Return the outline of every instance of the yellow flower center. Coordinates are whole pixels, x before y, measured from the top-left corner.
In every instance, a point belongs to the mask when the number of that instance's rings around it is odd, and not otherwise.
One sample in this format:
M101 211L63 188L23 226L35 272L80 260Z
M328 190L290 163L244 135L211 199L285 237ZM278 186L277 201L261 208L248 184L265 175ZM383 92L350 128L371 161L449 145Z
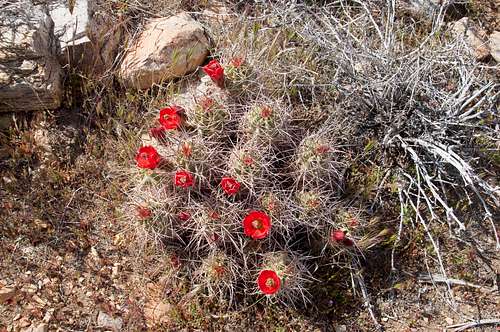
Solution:
M256 220L252 221L252 224L251 224L254 229L258 229L259 230L263 228L263 222L259 219L254 219Z

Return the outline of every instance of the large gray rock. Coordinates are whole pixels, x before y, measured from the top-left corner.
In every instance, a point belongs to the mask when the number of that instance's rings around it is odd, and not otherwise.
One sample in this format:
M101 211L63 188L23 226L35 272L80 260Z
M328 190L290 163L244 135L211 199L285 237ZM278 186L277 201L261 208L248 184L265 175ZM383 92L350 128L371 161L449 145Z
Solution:
M126 52L120 68L119 74L125 85L139 89L146 89L162 81L182 76L194 70L203 63L208 53L208 40L201 25L184 12L175 16L151 20L143 31Z
M87 36L86 31L88 23L88 9L87 0L75 0L73 8L68 8L68 0L59 0L50 7L50 14L54 22L54 31L59 40L61 45L61 49L64 49L69 46L76 45L90 41Z
M30 5L30 2L16 2L7 5L3 8L0 23L0 112L11 111L26 111L52 109L58 108L61 102L62 92L61 80L62 70L57 58L60 49L58 41L54 34L54 23L49 14L42 12L40 8Z
M113 18L112 13L106 12L106 6L110 4L102 1L94 0L52 0L49 7L49 11L54 23L54 34L60 43L61 51L59 58L59 62L64 69L74 69L88 76L98 75L113 65L114 60L120 39L121 29L117 23L116 28L111 29ZM113 33L116 29L118 36ZM93 38L93 43L90 39L89 36ZM92 14L92 20L88 17Z

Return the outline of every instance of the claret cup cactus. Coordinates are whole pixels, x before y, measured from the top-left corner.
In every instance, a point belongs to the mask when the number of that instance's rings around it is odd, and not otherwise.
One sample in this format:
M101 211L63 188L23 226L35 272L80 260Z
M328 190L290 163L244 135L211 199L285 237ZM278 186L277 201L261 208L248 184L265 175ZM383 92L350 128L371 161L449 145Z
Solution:
M314 279L310 267L328 263L326 255L333 250L355 249L354 241L336 218L335 198L343 180L343 166L340 161L341 151L335 145L327 130L320 128L314 132L300 125L305 123L294 118L291 111L279 101L249 101L245 104L233 94L251 68L241 58L220 63L213 59L204 69L205 77L184 102L168 104L158 111L156 123L152 123L143 145L138 148L134 166L137 182L131 194L131 223L147 235L147 241L158 241L174 248L177 265L182 266L177 273L186 275L194 290L232 302L237 296L262 296L271 301L294 303L309 300L308 286Z

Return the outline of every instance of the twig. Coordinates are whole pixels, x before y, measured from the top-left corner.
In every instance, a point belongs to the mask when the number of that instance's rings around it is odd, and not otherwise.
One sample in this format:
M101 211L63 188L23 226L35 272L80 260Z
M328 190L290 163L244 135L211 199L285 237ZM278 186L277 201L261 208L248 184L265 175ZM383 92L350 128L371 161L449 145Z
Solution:
M356 267L355 268L356 272L351 274L355 277L355 278L361 290L365 306L367 309L374 324L377 331L382 331L382 327L378 321L375 315L373 306L371 303L369 294L366 287L362 273L362 270L358 262L355 263Z
M400 219L397 236L396 240L394 242L393 247L391 253L391 272L393 272L397 269L395 269L394 258L396 247L400 240L403 226L404 218L404 204L402 195L401 188L398 187L398 195L400 202Z
M485 325L496 325L500 324L500 319L484 319L480 320L471 322L461 323L453 325L447 326L447 329L453 328L453 331L456 332L462 331L480 326Z
M443 283L455 285L465 286L485 290L489 292L493 292L497 290L494 288L489 288L479 285L475 284L465 281L457 279L451 278L447 278L442 275L438 274L421 274L417 277L419 282L428 283Z
M446 273L439 249L436 242L432 236L432 235L427 224L422 216L419 211L418 206L415 205L407 193L403 192L407 196L408 200L416 215L416 218L420 223L423 227L430 241L433 246L441 271L445 276L447 274ZM447 288L451 298L453 298L453 294L451 289L450 284L447 283Z

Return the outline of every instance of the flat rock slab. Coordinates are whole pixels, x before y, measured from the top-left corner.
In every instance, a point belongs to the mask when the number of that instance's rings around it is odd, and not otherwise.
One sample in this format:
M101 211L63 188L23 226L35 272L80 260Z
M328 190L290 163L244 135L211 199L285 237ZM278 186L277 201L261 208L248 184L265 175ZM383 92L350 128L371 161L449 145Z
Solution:
M62 92L61 82L62 70L58 62L59 45L54 33L54 23L50 16L44 14L40 8L30 6L28 2L19 2L8 6L1 15L0 29L0 112L41 110L58 108L61 102Z
M55 4L50 8L50 15L54 21L55 27L54 31L58 38L61 44L61 48L63 49L68 46L81 44L90 41L86 35L86 31L89 19L88 18L88 7L87 0L75 0L74 7L70 10L67 5L69 1L62 1Z
M150 20L145 29L126 52L120 68L120 76L125 85L138 89L146 89L165 80L180 77L194 70L203 63L208 53L208 40L200 23L191 18L187 13L182 13L175 16Z

